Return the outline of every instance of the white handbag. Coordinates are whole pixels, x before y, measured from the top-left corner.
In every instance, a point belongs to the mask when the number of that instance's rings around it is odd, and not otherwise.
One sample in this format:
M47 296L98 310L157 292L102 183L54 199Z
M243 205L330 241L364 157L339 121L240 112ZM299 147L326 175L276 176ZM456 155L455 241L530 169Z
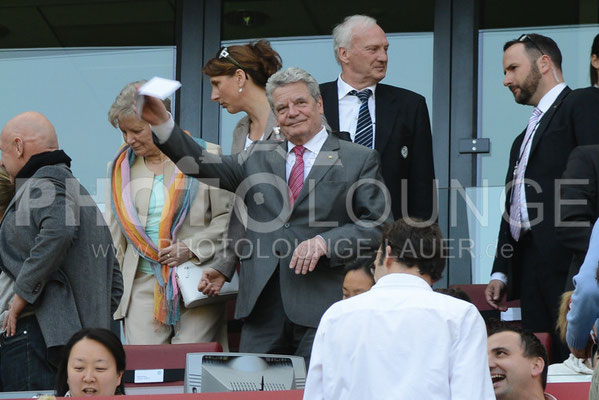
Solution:
M236 271L230 282L225 282L218 296L212 297L205 295L197 289L205 269L209 266L200 266L196 265L189 260L176 267L176 279L184 304L186 308L192 308L208 304L230 300L235 298L238 292L239 284L239 279Z

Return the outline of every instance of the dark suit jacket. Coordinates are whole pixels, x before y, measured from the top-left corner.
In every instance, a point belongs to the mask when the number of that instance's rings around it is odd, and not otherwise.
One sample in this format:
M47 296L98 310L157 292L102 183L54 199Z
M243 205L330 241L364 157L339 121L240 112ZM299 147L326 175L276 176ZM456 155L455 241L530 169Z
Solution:
M540 282L554 281L555 288L561 286L554 280L562 280L564 286L571 259L571 252L558 241L555 229L555 196L556 180L561 177L571 151L578 145L599 143L599 113L589 99L585 90L572 91L567 86L543 116L535 133L525 174L525 178L539 185L536 189L530 184L525 185L526 196L531 227L531 237L532 243L528 248L534 251L534 265L526 265L526 268L536 275ZM512 257L512 253L506 250L511 246L517 249L519 244L511 238L508 220L511 195L511 190L506 193L505 213L502 219L498 239L498 249L493 266L493 272L504 272L508 277L508 299L521 298L520 287L521 272L524 266L519 264L519 257ZM510 184L513 178L513 173L525 132L525 130L515 139L511 149L509 165L506 177L506 185ZM539 214L539 205L542 205L542 215ZM556 299L562 293L553 293ZM538 217L539 223L531 224ZM527 296L536 294L527 292Z
M230 191L236 191L247 207L249 221L245 239L237 245L240 261L240 284L236 308L236 318L246 318L253 310L257 300L276 268L280 266L280 283L282 300L288 319L297 324L315 328L325 310L333 303L341 299L344 271L342 267L360 251L377 249L383 223L391 223L391 215L384 215L385 203L380 187L371 183L354 185L363 178L382 182L378 157L375 151L340 139L334 135L328 135L293 207L289 208L288 187L286 180L287 142L267 141L258 142L239 155L219 156L208 154L177 127L166 142L158 146L184 173L198 178L208 184L215 185ZM298 275L288 268L292 254L298 244L317 235L323 236L328 245L330 256L321 258L315 270L305 275ZM346 203L346 198L353 192L352 200Z
M559 208L562 225L558 223L556 231L558 238L562 245L574 253L569 273L569 279L578 273L588 249L592 228L599 215L599 145L590 145L575 147L570 156L566 169L562 175L561 200L564 204ZM576 182L567 183L571 180L579 180ZM577 226L564 226L569 223ZM574 286L567 282L567 287ZM599 93L599 89L595 89ZM574 202L579 204L569 203Z
M379 83L376 88L375 103L376 126L375 131L375 147L381 158L382 175L391 195L393 215L396 219L407 216L429 219L433 214L433 209L437 203L433 199L437 192L433 185L434 171L431 131L428 111L424 97L411 91ZM339 130L339 114L337 81L320 84L325 116L333 131ZM407 187L407 191L402 188L402 184ZM434 212L435 218L437 213L435 208ZM402 195L404 204L402 209Z

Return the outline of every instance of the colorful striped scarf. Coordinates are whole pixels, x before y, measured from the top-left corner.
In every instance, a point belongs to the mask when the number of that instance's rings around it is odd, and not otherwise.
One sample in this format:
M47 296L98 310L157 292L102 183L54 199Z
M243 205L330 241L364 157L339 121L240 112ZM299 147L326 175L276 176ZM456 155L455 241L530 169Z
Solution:
M157 281L154 292L154 319L165 325L175 326L180 319L179 294L175 277L176 269L158 263L160 244L165 244L164 248L176 242L176 234L189 212L191 203L194 198L198 188L198 180L186 177L179 169L175 168L173 174L169 179L165 176L164 182L168 188L159 226L159 244L155 244L146 233L137 213L130 190L131 178L130 173L136 157L130 146L125 144L119 150L111 166L111 204L113 212L117 219L127 240L143 258L149 261L152 266ZM193 138L206 148L204 140Z

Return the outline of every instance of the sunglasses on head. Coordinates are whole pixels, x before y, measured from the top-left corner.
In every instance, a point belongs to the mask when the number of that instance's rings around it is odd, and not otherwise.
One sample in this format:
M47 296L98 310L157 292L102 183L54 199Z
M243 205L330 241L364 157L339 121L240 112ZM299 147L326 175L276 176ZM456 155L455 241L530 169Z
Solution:
M518 38L518 42L525 42L527 41L531 43L541 54L541 55L545 55L545 53L543 51L532 38L531 36L527 34L523 34Z
M235 60L229 53L227 47L222 47L218 53L217 57L220 61L220 59L224 59L228 61L240 69L243 70L247 78L247 73L244 67L242 67L240 63Z

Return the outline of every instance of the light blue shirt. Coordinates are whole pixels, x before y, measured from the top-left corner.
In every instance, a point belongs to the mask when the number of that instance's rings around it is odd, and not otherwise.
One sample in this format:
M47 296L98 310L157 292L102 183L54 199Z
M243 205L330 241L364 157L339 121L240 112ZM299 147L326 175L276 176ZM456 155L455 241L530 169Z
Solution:
M568 345L572 348L577 349L585 349L589 339L589 335L593 325L599 317L599 287L596 278L597 270L599 263L599 223L595 223L592 233L587 254L578 274L573 278L575 289L572 299L571 308L567 315L567 319L568 323L566 337Z

